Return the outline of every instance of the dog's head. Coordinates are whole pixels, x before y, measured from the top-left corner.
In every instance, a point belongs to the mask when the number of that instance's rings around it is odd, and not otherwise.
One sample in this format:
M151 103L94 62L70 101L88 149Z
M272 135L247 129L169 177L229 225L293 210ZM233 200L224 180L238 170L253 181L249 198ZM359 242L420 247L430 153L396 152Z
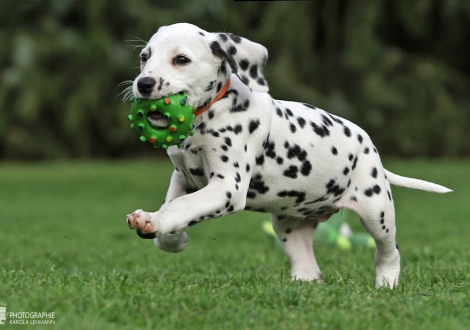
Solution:
M201 106L216 95L230 75L230 70L237 75L244 84L257 91L268 92L268 86L262 72L268 56L266 47L229 33L209 33L193 25L184 23L161 27L152 37L140 54L141 72L133 82L133 92L136 97L141 98L157 99L184 91L188 97L189 104L196 107Z

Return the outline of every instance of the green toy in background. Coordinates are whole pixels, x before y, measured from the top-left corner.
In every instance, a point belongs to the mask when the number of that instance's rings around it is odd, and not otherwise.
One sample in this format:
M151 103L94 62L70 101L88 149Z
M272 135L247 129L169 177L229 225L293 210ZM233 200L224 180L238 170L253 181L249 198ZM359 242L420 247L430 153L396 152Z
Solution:
M180 93L156 100L147 99L131 98L131 113L127 118L132 122L131 128L137 130L141 135L140 140L144 142L147 141L154 144L155 148L159 148L168 149L169 146L176 145L181 149L187 136L194 134L194 109L187 102L187 95L184 93ZM152 118L163 123L165 125L157 128L151 125Z
M347 212L343 211L332 215L328 221L320 223L316 231L312 243L338 247L343 250L348 250L352 248L368 248L375 249L375 243L372 237L366 233L353 233L348 224L347 223ZM273 229L270 221L266 221L262 223L263 230L276 244L280 246L279 240Z

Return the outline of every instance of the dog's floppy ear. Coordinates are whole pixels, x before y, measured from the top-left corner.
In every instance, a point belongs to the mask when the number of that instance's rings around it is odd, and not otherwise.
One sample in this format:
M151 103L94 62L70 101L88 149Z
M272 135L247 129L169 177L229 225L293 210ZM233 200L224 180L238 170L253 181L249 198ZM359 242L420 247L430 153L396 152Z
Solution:
M232 72L236 74L244 84L257 91L266 92L270 89L263 75L263 69L268 57L268 52L266 48L260 44L256 43L244 38L228 33L212 33L212 39L210 43L210 47L215 55L220 57L230 65Z

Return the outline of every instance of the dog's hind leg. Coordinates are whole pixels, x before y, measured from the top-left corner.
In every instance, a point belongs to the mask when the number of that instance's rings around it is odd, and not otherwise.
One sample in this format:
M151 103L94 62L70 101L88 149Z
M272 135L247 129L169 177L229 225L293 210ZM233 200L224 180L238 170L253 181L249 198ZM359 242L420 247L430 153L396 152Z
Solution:
M283 250L289 259L291 264L291 277L295 280L311 281L315 280L323 282L323 278L315 258L313 250L312 240L318 223L314 221L271 214L271 219L273 228L280 240L281 246Z
M386 187L386 189L376 189L372 195L368 190L362 191L358 190L354 201L342 206L354 210L359 216L363 226L370 234L375 241L377 249L374 256L376 267L376 287L386 286L393 287L398 284L400 269L400 256L396 242L396 232L394 204L391 195L389 183L384 181L381 187Z

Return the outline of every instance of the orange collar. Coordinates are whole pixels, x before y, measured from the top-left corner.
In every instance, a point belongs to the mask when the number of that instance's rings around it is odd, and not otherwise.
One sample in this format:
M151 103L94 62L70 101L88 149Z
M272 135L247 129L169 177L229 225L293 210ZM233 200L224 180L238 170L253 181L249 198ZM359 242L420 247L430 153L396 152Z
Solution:
M227 91L230 85L231 80L230 77L229 77L226 83L222 89L210 103L205 106L200 107L194 110L194 115L197 116L203 113L215 103L223 97Z

